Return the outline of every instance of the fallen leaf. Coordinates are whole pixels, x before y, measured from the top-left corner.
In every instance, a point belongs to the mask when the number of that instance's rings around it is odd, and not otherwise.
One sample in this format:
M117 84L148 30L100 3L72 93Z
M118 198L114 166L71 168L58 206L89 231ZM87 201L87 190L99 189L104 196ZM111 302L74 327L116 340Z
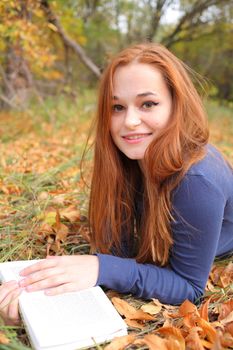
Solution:
M198 315L199 315L199 313L196 306L188 300L185 300L181 305L179 308L179 314L180 316L184 316L190 313L194 313Z
M128 345L134 342L135 338L135 336L133 335L127 335L125 336L117 337L112 340L111 343L104 348L106 350L121 350L125 348Z
M231 311L225 318L220 321L221 323L221 324L225 325L229 323L233 322L233 311Z
M125 318L124 320L129 327L141 329L141 330L145 328L146 324L141 321L140 323L138 320L128 319L130 318Z
M220 280L223 288L227 287L229 285L233 282L233 264L231 261L224 269L221 274L220 276Z
M136 309L127 302L119 298L115 297L111 298L112 302L119 313L129 319L134 320L138 320L147 321L154 320L154 317L145 312L141 310Z
M9 344L10 343L10 339L8 339L6 335L1 331L0 332L0 344Z
M197 324L201 327L204 334L208 339L211 343L214 343L217 334L216 330L212 327L210 323L199 317L198 319L197 317Z
M169 340L174 340L170 342L172 343L171 344L174 348L174 350L176 349L176 347L176 345L179 345L179 348L177 348L179 350L185 350L185 340L182 334L180 329L176 327L172 326L168 327L163 327L159 328L156 332L158 332L163 335Z
M209 321L208 312L208 310L210 302L211 299L209 298L206 302L202 304L199 310L200 317L207 321Z
M220 321L227 317L233 310L233 299L231 299L226 302L221 304L220 306L220 310L218 320Z
M145 312L151 314L149 315L154 315L158 314L161 310L162 309L162 305L160 304L161 305L156 305L152 302L153 303L149 303L142 306L141 309Z
M66 219L72 223L78 222L80 219L80 214L79 210L77 210L74 206L70 206L70 207L64 209L60 211L60 214L62 218Z
M191 329L189 333L185 339L186 345L187 346L189 350L205 350L203 346L200 338L199 335L198 331L202 330L201 329L200 327L195 327Z
M167 345L167 340L160 337L154 334L146 334L143 339L138 339L133 343L136 345L147 345L150 350L168 350Z

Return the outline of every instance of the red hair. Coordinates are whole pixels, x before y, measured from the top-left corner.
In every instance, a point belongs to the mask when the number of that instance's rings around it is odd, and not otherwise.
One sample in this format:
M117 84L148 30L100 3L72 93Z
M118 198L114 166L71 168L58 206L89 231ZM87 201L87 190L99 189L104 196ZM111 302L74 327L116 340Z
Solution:
M171 229L172 213L172 192L182 179L191 165L203 158L205 146L209 136L206 117L201 100L189 76L187 67L175 56L162 45L153 43L147 43L130 47L124 50L113 59L104 72L100 85L98 109L96 120L96 130L94 156L94 164L90 197L89 214L92 248L103 253L111 253L113 249L121 256L121 243L123 231L126 236L124 240L138 237L138 246L134 256L138 262L154 262L164 266L169 260L169 251L173 241ZM112 111L113 79L114 73L117 67L128 64L134 61L148 64L160 70L171 93L173 105L172 116L170 123L149 146L145 155L145 170L143 175L138 165L137 161L129 159L120 152L115 145L110 134L110 124ZM135 212L135 198L140 180L143 184L142 194L143 202L143 209L140 219Z

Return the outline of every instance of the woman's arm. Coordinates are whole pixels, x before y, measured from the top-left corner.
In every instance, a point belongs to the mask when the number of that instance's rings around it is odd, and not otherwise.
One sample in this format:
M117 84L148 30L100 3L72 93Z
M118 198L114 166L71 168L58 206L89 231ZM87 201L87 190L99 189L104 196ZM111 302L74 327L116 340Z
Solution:
M173 205L175 209L174 216L175 221L172 225L174 244L171 251L170 262L169 267L160 268L152 264L138 264L135 260L115 257L108 255L98 254L100 267L99 270L99 277L97 283L116 290L123 293L132 293L138 297L149 298L157 298L164 303L175 304L181 303L186 299L194 301L202 295L214 259L216 255L218 243L223 221L224 209L226 200L219 190L211 183L201 175L188 175L182 182L174 195Z

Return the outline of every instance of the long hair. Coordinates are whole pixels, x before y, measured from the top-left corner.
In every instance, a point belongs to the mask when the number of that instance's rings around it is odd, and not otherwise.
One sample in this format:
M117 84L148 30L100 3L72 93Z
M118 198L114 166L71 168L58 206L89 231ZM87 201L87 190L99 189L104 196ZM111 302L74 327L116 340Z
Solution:
M91 187L89 210L89 219L91 231L91 240L93 250L109 254L113 249L121 256L121 250L122 232L129 241L132 236L137 236L139 240L137 250L134 256L138 262L153 262L162 266L168 263L170 249L173 242L171 229L172 215L172 193L192 164L202 159L205 153L204 149L209 137L206 117L201 100L193 84L188 72L189 68L162 45L153 43L147 43L130 47L124 50L113 59L106 69L100 82L98 107L96 119L96 129L94 155L94 164ZM113 82L114 73L119 66L126 65L134 61L151 65L160 70L172 96L172 116L168 124L159 135L147 148L144 159L144 170L142 174L137 162L129 159L118 150L113 141L110 132L110 126L112 110ZM139 182L143 183L141 197L143 210L139 218L135 210L135 201Z

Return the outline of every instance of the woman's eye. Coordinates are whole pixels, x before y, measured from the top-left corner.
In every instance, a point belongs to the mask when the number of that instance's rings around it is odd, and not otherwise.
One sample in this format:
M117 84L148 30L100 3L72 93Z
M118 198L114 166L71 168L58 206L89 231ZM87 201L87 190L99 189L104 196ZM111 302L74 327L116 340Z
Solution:
M125 107L119 104L114 105L112 106L112 110L115 112L121 112L124 108Z
M158 103L151 101L147 101L143 103L142 107L146 109L149 109L153 107L154 106L158 105Z

